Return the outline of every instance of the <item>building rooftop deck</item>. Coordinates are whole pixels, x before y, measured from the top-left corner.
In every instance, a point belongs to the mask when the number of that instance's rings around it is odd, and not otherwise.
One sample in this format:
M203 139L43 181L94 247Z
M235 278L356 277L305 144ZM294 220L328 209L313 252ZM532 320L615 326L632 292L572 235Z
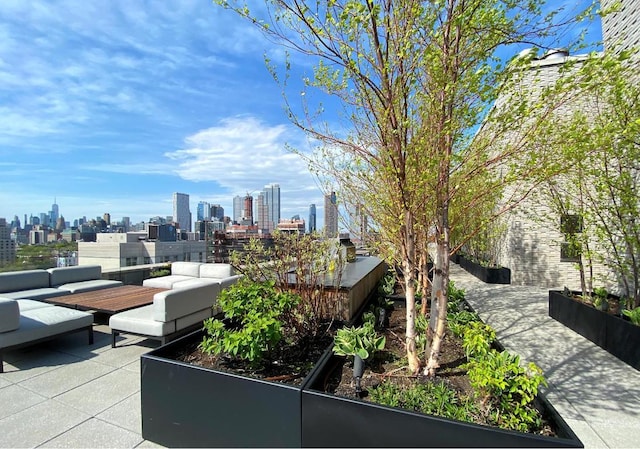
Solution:
M141 437L140 390L140 355L158 346L158 342L125 334L114 350L110 345L110 331L107 325L95 325L95 344L88 346L85 333L71 334L43 344L8 352L5 361L5 373L0 374L0 447L115 447L119 448L160 447ZM640 373L550 318L547 313L547 289L541 288L483 284L452 263L452 278L457 286L466 290L467 299L485 321L496 329L499 339L506 348L541 366L549 382L547 397L587 447L638 447L640 443Z

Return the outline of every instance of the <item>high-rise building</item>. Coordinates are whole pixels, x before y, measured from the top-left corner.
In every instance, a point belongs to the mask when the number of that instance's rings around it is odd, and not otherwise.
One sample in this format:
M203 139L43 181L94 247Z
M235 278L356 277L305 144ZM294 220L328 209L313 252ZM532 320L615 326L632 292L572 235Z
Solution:
M280 220L280 188L279 184L270 184L265 186L264 190L265 202L267 208L268 220L266 228L271 232L276 229L276 227Z
M243 216L242 221L248 223L249 225L253 225L253 197L247 193L247 194L244 198Z
M308 231L310 233L311 233L315 232L317 228L316 215L316 208L315 204L311 203L309 207Z
M256 215L258 227L268 233L268 221L269 223L268 214L268 210L267 206L264 192L260 192L257 198L257 213Z
M51 226L55 226L59 217L59 208L57 204L55 199L54 198L54 203L52 204L52 208L50 212L49 213L49 223Z
M8 225L5 218L0 218L0 263L11 263L15 262L16 258L16 246L15 241L11 239L11 230Z
M324 196L324 230L325 236L329 238L333 238L338 236L338 210L336 192L332 192Z
M233 222L238 223L242 220L243 216L243 198L238 195L233 198L233 214L232 218Z
M224 221L224 208L219 204L215 204L210 206L210 216L212 220Z
M109 227L110 224L111 226L111 217L109 213L104 213L103 215L103 219Z
M189 195L182 193L173 193L173 217L181 231L191 232L192 228L191 223L191 213L189 207Z
M197 206L197 221L201 221L210 220L211 218L211 207L209 203L208 202L200 201Z

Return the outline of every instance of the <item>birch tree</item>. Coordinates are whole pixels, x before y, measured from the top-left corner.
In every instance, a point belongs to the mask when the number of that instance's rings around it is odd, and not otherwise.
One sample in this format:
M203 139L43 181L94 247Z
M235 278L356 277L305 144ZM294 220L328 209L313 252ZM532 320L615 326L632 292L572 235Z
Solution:
M508 44L538 41L552 30L551 18L541 16L542 1L492 0L332 0L315 2L266 0L266 10L252 10L241 1L215 0L220 4L247 18L268 36L289 49L309 57L315 64L314 75L305 80L307 89L315 89L339 101L344 122L339 127L331 126L322 120L323 107L315 108L306 94L298 104L291 96L284 96L289 118L319 144L317 154L308 160L317 175L338 185L346 197L360 204L373 219L384 253L401 266L406 297L406 346L409 372L433 375L438 367L440 348L445 329L450 247L450 209L457 197L479 202L487 193L530 172L511 159L520 154L527 133L535 131L532 109L519 99L515 113L505 110L493 114L492 138L472 139L498 92L527 61L521 60L505 66L494 56L497 49ZM436 251L427 355L423 358L417 351L415 329L416 299L416 271L423 268L425 240L435 241ZM521 132L526 123L527 130L521 138L497 151L490 144L499 140L495 136L518 127ZM469 197L465 184L481 175L488 181ZM287 82L269 62L270 69L286 90ZM497 166L507 167L507 174L487 176Z

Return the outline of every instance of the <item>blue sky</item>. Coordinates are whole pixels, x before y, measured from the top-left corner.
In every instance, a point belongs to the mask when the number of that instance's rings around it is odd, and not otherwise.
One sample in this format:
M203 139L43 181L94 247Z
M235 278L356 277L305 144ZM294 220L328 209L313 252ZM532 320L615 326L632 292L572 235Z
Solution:
M254 27L206 0L2 0L0 4L0 193L0 216L9 219L49 211L54 198L67 222L83 216L90 218L109 212L116 221L127 215L134 222L172 214L172 192L189 193L194 218L198 201L222 204L227 215L231 215L234 195L256 194L268 183L280 183L283 218L298 214L307 219L309 203L316 203L322 227L322 192L302 161L286 149L286 144L305 151L309 143L286 119L281 92L265 68L264 54L277 63L283 61L283 49L266 40ZM297 80L312 73L312 61L294 55L291 92L297 90ZM589 33L589 41L601 40L598 22ZM563 39L570 40L582 30L575 26Z

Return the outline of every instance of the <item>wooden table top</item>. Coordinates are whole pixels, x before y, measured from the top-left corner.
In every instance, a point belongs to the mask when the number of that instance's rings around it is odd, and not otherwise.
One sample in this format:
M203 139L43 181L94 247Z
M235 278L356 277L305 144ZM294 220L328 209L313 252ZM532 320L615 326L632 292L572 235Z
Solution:
M148 287L133 285L125 285L114 287L57 297L46 300L53 304L76 308L79 310L91 310L105 313L112 314L153 303L153 296L159 292L166 291L166 289Z

